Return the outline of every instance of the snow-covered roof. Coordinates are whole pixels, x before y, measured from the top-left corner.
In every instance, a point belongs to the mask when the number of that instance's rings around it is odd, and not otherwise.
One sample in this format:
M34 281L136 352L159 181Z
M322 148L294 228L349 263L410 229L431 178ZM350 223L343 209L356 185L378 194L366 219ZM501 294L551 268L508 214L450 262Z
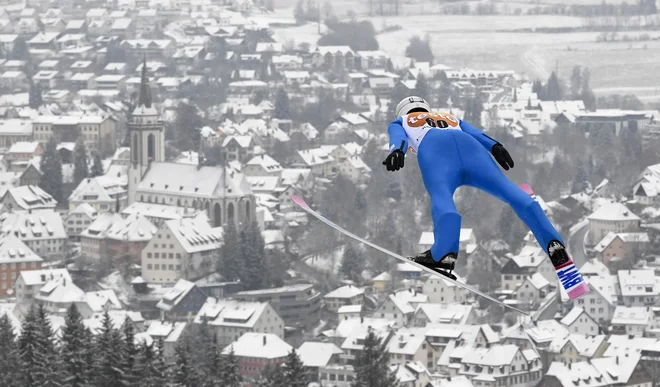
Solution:
M520 352L519 348L515 345L495 345L488 348L473 348L463 356L461 362L464 364L472 364L480 366L490 366L495 367L509 365L513 362L514 357Z
M210 326L252 328L262 316L269 304L265 302L246 302L208 297L196 316L194 322L200 324L203 318L207 320Z
M38 186L26 185L28 186L21 186L9 188L5 194L11 196L14 201L21 210L52 209L56 207L57 203L53 197Z
M150 336L155 339L161 339L167 343L177 343L182 334L186 327L187 323L185 322L181 322L161 321L156 320L147 322L149 323L146 333Z
M473 310L473 305L465 305L454 303L445 304L423 303L418 305L415 311L415 317L421 312L429 319L430 323L461 324L465 324L467 321Z
M585 312L581 307L573 307L569 312L567 315L562 318L560 322L564 325L568 327L569 327L581 316L586 313Z
M106 289L104 290L94 291L85 293L78 302L82 301L83 302L88 303L87 304L93 312L102 313L106 308L115 309L122 309L123 305L118 298L114 290L110 289Z
M620 270L618 273L618 278L622 296L657 296L660 292L660 284L656 277L654 272L651 268L647 270Z
M122 211L123 216L124 215L140 214L148 218L152 218L164 220L169 220L180 219L188 213L193 213L194 210L189 208L173 206L162 204L135 202Z
M71 281L61 278L56 278L45 283L34 296L35 299L45 303L60 304L74 303L84 297L85 293Z
M327 337L342 338L347 338L352 332L361 331L367 332L371 328L377 331L382 330L388 330L395 326L396 322L388 319L368 317L362 317L358 318L352 318L341 320L335 329L328 330L323 332L323 335Z
M650 321L652 316L652 312L646 307L635 307L617 306L610 324L615 325L638 325L644 327L648 325Z
M194 288L195 284L183 279L179 279L175 285L166 293L156 306L158 308L165 311L170 311L174 307Z
M44 260L36 254L19 239L12 234L9 234L4 236L0 237L0 263L4 264L13 264L35 262L41 262Z
M323 298L330 299L347 299L362 295L363 295L365 291L364 288L360 288L352 285L345 285L334 290L326 294Z
M82 201L103 202L114 202L118 196L120 197L126 193L123 182L120 178L115 178L104 175L105 176L92 177L83 179L69 197L69 201L78 202Z
M557 337L548 345L548 352L555 353L561 353L566 345L570 342L579 356L590 358L594 356L599 348L606 342L607 336L605 335L594 335L571 334L561 337Z
M384 282L391 281L391 274L388 272L386 271L382 273L373 278L372 281L382 281Z
M164 227L167 227L171 233L185 251L190 254L203 251L216 250L220 248L222 244L222 240L221 229L215 229L210 226L208 219L204 213L200 213L198 216L166 221Z
M240 338L222 350L222 354L227 355L233 350L235 356L240 357L256 358L261 359L280 359L286 357L294 348L274 334L266 333L246 332Z
M534 268L539 267L542 262L547 259L547 255L541 247L537 245L524 245L519 254L511 257L512 260L521 268Z
M335 159L327 153L324 149L320 148L316 148L314 149L300 150L296 152L306 165L310 167L312 166L325 164L333 161Z
M263 154L254 157L246 163L247 166L260 166L267 172L275 173L282 171L282 167L279 162L278 162L268 155Z
M98 211L88 203L82 203L78 205L75 208L69 212L69 216L73 214L83 214L91 218L95 218L98 214Z
M20 141L12 144L12 145L8 151L9 154L24 154L22 153L34 154L40 146L40 142L32 142Z
M203 198L242 197L252 193L249 183L242 174L218 167L204 166L200 168L194 165L160 162L153 162L137 188L138 195L142 193L170 194L192 198ZM227 178L222 178L225 173Z
M123 221L122 216L116 213L112 212L106 212L101 214L81 233L81 237L85 237L97 239L104 239L106 236L108 231L112 225Z
M413 328L404 328L397 330L387 344L387 350L390 354L413 355L415 354L426 340L425 329Z
M602 205L594 212L588 216L588 220L605 221L637 221L641 220L624 205L617 202Z
M609 270L600 259L596 258L591 258L580 267L580 272L584 277L593 276L601 276L609 275Z
M338 314L348 314L361 313L363 306L361 305L342 305L338 310Z
M158 229L144 216L140 214L132 214L125 218L114 222L107 231L106 238L119 241L128 242L147 242L151 240Z
M337 355L345 353L341 349L334 344L330 343L310 342L305 342L296 351L304 366L309 367L323 367L328 365L333 355Z
M10 213L6 212L0 215L1 230L0 235L14 234L20 239L24 241L28 241L50 239L63 239L67 237L63 222L59 213L49 209L37 209L30 212L24 211L14 211Z
M621 356L592 359L584 362L574 362L567 365L560 362L553 362L551 363L546 375L556 377L562 387L595 387L615 385L626 385L630 379L640 360L641 354L633 354L629 356Z
M63 278L70 282L72 281L70 274L67 269L41 269L35 270L21 271L19 275L25 285L28 286L42 285L51 280L59 278Z
M549 320L537 320L533 326L525 329L526 332L533 341L538 344L551 342L554 338L567 336L569 332L568 328L557 321L553 319Z

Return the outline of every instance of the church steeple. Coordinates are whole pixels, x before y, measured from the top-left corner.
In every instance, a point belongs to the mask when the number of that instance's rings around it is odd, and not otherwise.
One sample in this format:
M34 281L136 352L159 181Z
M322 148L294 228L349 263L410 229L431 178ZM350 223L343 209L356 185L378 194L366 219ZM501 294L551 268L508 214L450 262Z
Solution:
M143 62L141 74L140 92L137 107L143 106L150 109L152 103L151 98L151 91L149 85L147 74L147 66L146 57L145 55Z

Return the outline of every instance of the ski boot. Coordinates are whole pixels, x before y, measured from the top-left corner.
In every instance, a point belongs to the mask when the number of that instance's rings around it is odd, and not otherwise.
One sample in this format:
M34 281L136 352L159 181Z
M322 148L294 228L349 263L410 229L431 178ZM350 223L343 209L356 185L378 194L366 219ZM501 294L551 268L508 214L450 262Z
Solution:
M446 255L438 262L433 259L430 250L421 253L414 257L406 257L410 260L417 263L422 265L438 273L451 279L456 280L457 278L452 272L454 268L457 257L455 253L450 253Z
M555 268L557 268L563 265L571 260L567 253L566 249L559 241L554 240L549 243L548 250L548 254L552 263Z

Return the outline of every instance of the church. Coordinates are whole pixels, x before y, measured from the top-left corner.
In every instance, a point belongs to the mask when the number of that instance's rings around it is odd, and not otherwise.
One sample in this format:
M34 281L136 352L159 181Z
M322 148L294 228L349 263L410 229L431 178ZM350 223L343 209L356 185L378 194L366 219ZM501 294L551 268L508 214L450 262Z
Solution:
M213 227L220 227L231 221L238 227L256 220L256 200L249 183L245 176L226 167L179 164L165 161L165 139L164 124L159 118L159 113L152 103L146 71L147 66L143 66L141 87L137 106L128 125L130 140L130 162L128 170L128 205L135 202L150 203L187 208L205 212L210 220Z

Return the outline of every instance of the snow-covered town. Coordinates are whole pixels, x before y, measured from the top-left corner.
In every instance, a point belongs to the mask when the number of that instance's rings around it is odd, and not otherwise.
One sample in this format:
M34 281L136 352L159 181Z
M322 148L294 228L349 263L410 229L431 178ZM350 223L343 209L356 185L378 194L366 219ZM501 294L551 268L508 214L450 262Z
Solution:
M119 386L534 387L660 386L660 108L630 95L595 96L588 68L576 66L571 74L552 72L546 79L517 71L448 63L422 36L415 36L397 52L379 46L380 37L398 26L380 26L328 2L304 1L279 7L276 0L214 0L20 1L0 1L0 386ZM396 103L410 95L422 96L434 107L473 124L507 147L517 165L505 174L517 184L531 183L536 201L558 231L591 292L572 301L559 282L549 255L507 205L471 188L460 188L454 196L462 220L456 279L528 314L520 314L476 295L462 287L346 238L302 211L289 197L297 194L328 219L382 247L410 257L435 245L430 203L413 154L407 155L405 170L393 175L381 164L390 150L387 126L394 118Z

